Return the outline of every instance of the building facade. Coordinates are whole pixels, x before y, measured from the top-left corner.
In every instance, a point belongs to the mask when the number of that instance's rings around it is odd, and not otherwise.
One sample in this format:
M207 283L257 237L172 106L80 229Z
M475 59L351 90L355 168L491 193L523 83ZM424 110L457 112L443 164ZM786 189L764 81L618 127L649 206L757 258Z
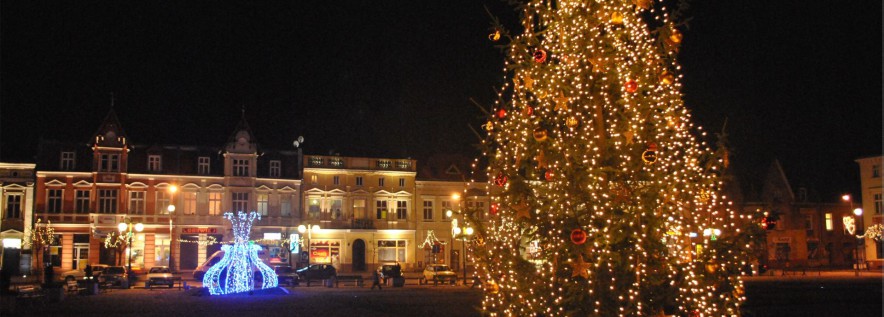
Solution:
M47 260L59 271L82 269L88 264L130 265L137 271L156 266L169 266L178 271L192 270L220 249L221 244L233 240L229 222L221 216L230 211L256 211L262 218L252 226L252 240L264 246L263 257L272 264L288 264L299 267L311 264L332 264L342 272L366 272L385 264L399 263L405 270L418 269L429 263L448 263L461 270L470 259L467 255L470 237L454 235L452 221L459 217L459 228L469 226L461 212L470 210L479 215L487 214L489 204L483 190L467 182L456 165L436 173L418 175L417 161L409 158L384 158L302 155L299 149L284 151L261 148L243 116L231 135L221 146L137 144L130 140L112 109L89 142L69 143L45 140L40 143L33 188L34 202L31 214L43 224L51 223L57 242L49 248ZM123 223L124 233L117 229Z
M856 160L859 166L863 215L861 222L857 223L857 227L866 228L874 224L880 224L884 223L884 191L882 191L882 187L884 180L881 175L882 163L884 163L884 156L874 156L862 158ZM884 264L884 248L881 241L875 241L871 239L864 239L862 253L864 258L868 264L876 268L881 268Z
M2 214L0 218L0 241L2 241L2 249L0 255L0 269L15 276L29 270L31 256L29 252L30 247L26 240L26 235L31 229L33 211L35 164L25 163L6 163L0 162L0 210Z

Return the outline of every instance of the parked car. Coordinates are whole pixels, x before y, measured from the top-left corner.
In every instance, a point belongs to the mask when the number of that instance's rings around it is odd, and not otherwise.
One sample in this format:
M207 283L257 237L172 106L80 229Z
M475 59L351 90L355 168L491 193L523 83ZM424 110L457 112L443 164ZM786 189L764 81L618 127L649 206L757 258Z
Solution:
M334 266L327 264L315 264L302 268L301 268L296 271L298 275L300 280L306 280L309 286L311 280L322 280L332 278L337 276L336 270Z
M156 285L166 285L170 288L173 287L176 280L180 279L180 278L173 276L171 271L169 267L165 266L156 266L158 267L153 267L148 271L146 284L146 288L150 288Z
M383 283L387 285L387 280L395 278L402 277L401 267L398 263L396 264L386 264L381 266L381 271L383 278Z
M280 285L287 284L293 286L299 281L299 276L297 272L290 266L286 265L275 266L274 270L278 277L278 284Z
M122 286L124 281L128 279L127 269L123 266L109 266L103 270L99 278L99 282L107 285Z
M91 279L97 280L108 266L104 264L91 264L92 273L92 277L87 277L85 273L85 265L82 269L67 271L58 276L65 281L69 281L73 280L80 281Z
M427 283L434 282L441 282L443 283L447 281L452 284L456 284L457 278L456 273L451 270L448 265L442 264L430 264L425 267L423 274L423 282Z

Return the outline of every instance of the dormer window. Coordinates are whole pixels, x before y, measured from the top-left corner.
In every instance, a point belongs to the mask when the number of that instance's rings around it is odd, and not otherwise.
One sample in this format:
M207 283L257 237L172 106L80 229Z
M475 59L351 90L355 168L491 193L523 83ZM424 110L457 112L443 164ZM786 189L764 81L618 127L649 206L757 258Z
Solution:
M162 166L161 162L161 156L159 155L149 155L148 158L148 171L154 172L158 172L162 170L161 167Z
M249 176L249 161L246 159L233 159L233 175L236 176Z
M208 175L210 171L210 161L209 157L199 157L198 160L198 173L201 175Z
M61 170L68 171L74 170L75 166L75 152L61 152Z
M272 177L280 177L281 166L281 162L277 160L271 160L269 163L269 176Z
M99 171L106 172L119 172L119 164L120 154L100 154L100 160Z

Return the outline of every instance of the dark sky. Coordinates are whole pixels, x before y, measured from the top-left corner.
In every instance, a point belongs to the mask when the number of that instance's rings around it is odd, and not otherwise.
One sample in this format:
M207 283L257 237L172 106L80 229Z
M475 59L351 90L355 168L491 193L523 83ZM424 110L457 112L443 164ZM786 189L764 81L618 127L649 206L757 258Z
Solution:
M499 0L455 1L249 1L49 2L17 0L0 3L0 161L32 161L39 137L86 142L110 107L110 91L115 93L115 109L133 143L222 145L237 123L242 107L262 146L286 150L297 135L304 135L306 153L425 158L438 153L469 152L477 139L467 127L480 125L482 114L469 98L490 106L502 81L503 53L486 39L491 21L484 6L512 26L515 14ZM874 1L747 1L693 1L681 54L686 105L693 111L695 122L710 131L719 131L725 119L732 143L734 168L740 175L753 180L777 157L794 184L818 189L824 196L858 188L857 158L882 152L881 2Z

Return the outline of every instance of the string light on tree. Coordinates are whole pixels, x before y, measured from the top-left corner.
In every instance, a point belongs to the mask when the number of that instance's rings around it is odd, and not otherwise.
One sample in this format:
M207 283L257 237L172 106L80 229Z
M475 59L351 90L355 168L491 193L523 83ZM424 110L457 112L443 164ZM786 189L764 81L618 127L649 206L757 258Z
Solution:
M721 192L727 152L723 132L714 151L700 128L693 125L682 98L676 47L683 44L678 27L683 5L667 8L661 0L529 1L519 6L522 18L520 30L503 30L507 37L503 85L499 99L488 113L495 126L481 144L488 163L484 173L495 216L477 222L477 235L484 242L475 249L486 292L481 306L488 316L648 316L661 314L714 316L739 314L743 298L741 278L736 274L749 257L749 238L736 224L737 216ZM708 235L688 235L709 228ZM532 77L531 88L523 79ZM506 117L493 115L505 111Z

